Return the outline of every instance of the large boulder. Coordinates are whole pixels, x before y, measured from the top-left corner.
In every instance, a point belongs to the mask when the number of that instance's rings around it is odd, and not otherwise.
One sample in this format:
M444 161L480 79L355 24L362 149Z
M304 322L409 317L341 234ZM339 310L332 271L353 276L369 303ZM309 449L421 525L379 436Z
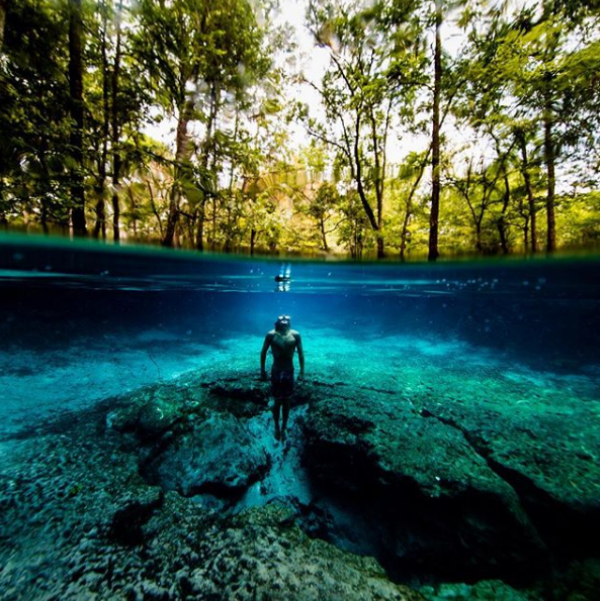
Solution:
M312 398L304 425L305 437L304 464L329 505L325 529L331 538L336 538L338 525L348 521L347 514L354 514L363 539L370 537L375 553L395 573L436 573L480 577L527 570L543 556L544 546L512 487L494 471L458 428L419 414L409 402L386 393L352 387L341 386L330 389L321 399Z
M269 459L260 440L252 437L246 425L232 415L214 413L205 419L194 424L192 428L175 439L158 455L145 464L144 471L149 480L159 482L166 490L176 490L185 496L190 496L206 493L223 498L234 498L263 476L269 466Z
M546 391L541 386L513 387L513 394L504 393L500 402L496 402L492 392L482 396L453 394L442 403L437 396L423 401L421 412L462 432L469 443L487 462L518 494L522 504L544 540L555 552L565 555L582 555L597 550L597 542L600 535L600 463L597 458L600 447L600 430L597 422L600 406L595 400L582 403L580 397L559 396ZM510 382L504 386L510 390Z
M249 421L265 413L268 401L268 385L249 375L227 376L210 380L193 373L175 383L153 385L130 396L107 416L108 429L125 435L125 445L139 453L140 472L148 482L162 486L165 490L175 490L185 496L208 495L228 502L233 501L255 482L262 478L269 466L270 459L262 441L253 434Z

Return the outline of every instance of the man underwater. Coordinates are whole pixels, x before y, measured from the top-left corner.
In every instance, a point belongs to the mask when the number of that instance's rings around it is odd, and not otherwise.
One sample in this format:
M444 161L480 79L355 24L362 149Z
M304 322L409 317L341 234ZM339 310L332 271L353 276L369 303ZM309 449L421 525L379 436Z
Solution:
M293 357L297 348L300 368L299 380L303 379L305 363L301 337L299 332L291 329L290 315L280 315L275 323L275 328L266 334L260 357L261 369L261 378L266 381L267 375L265 368L266 358L268 349L271 348L273 359L271 374L271 388L274 399L273 413L275 428L275 438L284 442L290 407L290 398L293 392L294 382L294 372ZM280 409L282 409L282 420L280 429L279 423Z

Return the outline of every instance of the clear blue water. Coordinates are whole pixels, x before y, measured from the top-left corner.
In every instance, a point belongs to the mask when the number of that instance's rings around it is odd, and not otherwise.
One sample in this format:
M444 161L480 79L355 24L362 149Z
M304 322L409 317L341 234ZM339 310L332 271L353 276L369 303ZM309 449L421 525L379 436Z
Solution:
M529 428L539 411L541 427L532 434L532 444L547 456L560 458L563 447L590 472L567 477L567 500L582 490L582 503L590 505L589 488L600 486L595 473L598 433L592 422L600 413L600 257L422 264L328 262L200 255L151 249L120 248L39 238L3 237L0 242L0 478L5 478L9 498L13 479L27 491L27 476L20 481L14 474L28 471L27 459L20 466L18 440L25 440L23 449L35 449L38 433L42 444L45 425L64 421L109 400L158 382L170 382L186 374L219 375L259 374L259 355L264 336L280 313L290 314L294 328L302 332L308 378L320 385L328 382L393 393L389 411L408 401L417 413L421 402L443 409L461 402L481 407L481 415L514 415L514 424ZM261 443L273 460L270 476L247 491L239 508L252 507L280 494L307 507L312 503L310 485L297 475L302 460L293 449L284 457L271 436L270 414L266 410L259 420ZM27 538L24 529L0 535L0 549L12 562L4 577L0 568L0 594L17 583L38 582L36 556L55 563L43 533ZM370 525L351 526L365 537L345 538L346 518L342 510L329 538L334 543L355 553L375 554L379 543ZM300 446L299 421L293 409L290 419L291 440ZM57 571L58 590L69 584ZM560 424L560 432L549 431L544 424ZM42 458L36 458L36 469L46 472ZM89 448L102 444L101 436ZM598 516L591 503L590 515ZM51 489L45 498L55 499Z
M418 369L420 358L440 365L462 363L465 368L489 365L564 375L585 375L594 387L600 368L600 258L414 264L287 261L169 252L158 249L119 248L38 238L6 237L0 240L0 333L2 337L0 393L5 399L1 431L28 424L50 412L63 411L193 369L207 369L222 361L257 370L262 338L278 314L288 313L305 338L308 370L355 367L382 379L404 361Z

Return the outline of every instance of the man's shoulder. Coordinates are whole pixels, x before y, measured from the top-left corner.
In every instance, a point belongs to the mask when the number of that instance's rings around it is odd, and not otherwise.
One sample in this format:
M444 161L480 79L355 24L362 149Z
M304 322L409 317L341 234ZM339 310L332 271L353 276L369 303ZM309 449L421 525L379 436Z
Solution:
M294 337L299 338L301 337L300 333L296 330L291 329L290 332Z
M271 337L272 338L276 333L275 329L271 329L273 330L268 331L266 335L267 338Z

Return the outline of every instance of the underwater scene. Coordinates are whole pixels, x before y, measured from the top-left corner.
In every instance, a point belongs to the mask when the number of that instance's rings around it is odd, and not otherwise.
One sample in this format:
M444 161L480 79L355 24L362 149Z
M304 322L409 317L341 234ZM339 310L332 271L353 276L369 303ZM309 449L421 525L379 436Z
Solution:
M14 237L0 239L0 598L4 600L473 600L590 601L600 599L600 259L595 257L402 265L223 257Z

